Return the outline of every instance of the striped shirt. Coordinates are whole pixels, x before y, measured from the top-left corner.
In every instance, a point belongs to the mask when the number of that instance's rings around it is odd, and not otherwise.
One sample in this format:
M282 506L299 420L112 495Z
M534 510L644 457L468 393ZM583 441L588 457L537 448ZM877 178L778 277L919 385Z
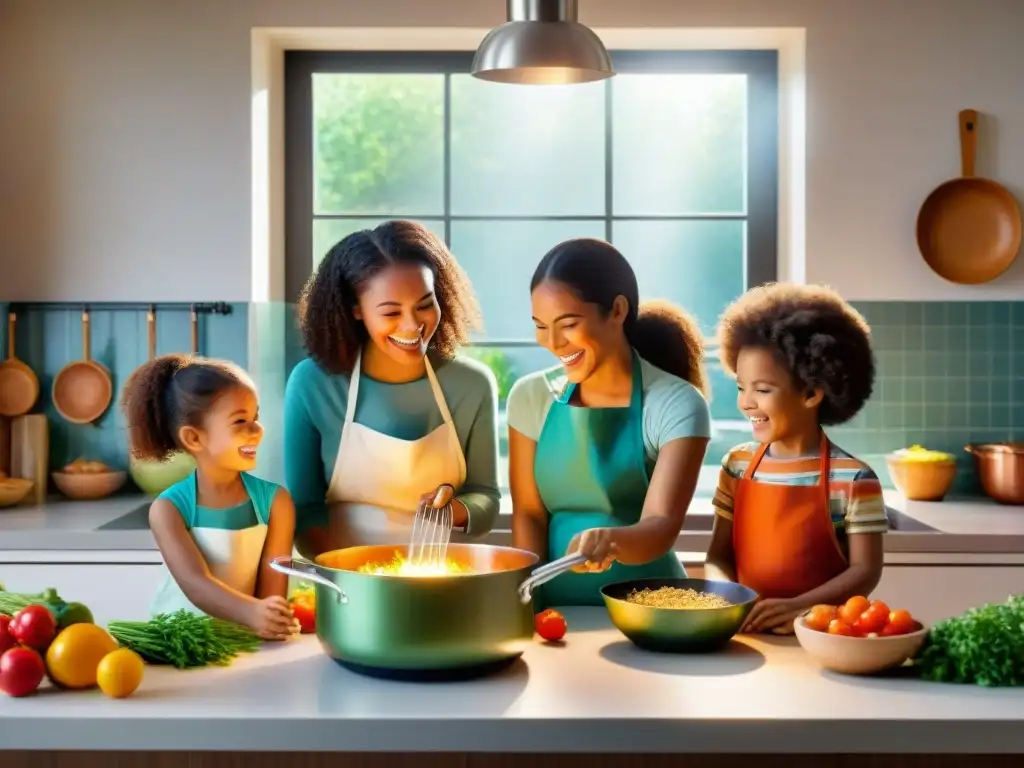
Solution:
M888 531L888 522L881 484L875 472L867 465L830 442L830 514L839 541L845 553L848 535L863 533L884 533ZM820 461L817 455L782 459L771 458L769 450L757 466L754 476L756 482L801 486L814 486L820 481ZM734 501L738 484L761 445L756 441L735 446L723 458L718 485L713 501L716 513L726 519L732 520Z

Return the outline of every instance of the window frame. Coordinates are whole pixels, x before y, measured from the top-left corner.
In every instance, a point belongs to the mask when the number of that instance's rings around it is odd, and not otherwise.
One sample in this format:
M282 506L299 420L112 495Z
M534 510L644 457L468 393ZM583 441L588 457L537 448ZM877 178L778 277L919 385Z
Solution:
M444 93L444 215L419 216L413 211L388 214L314 215L312 75L316 73L465 74L470 71L473 51L324 51L292 50L284 52L285 228L285 299L294 304L313 270L312 223L315 217L341 219L402 217L411 218L444 219L446 242L451 243L451 220L604 220L608 240L614 220L746 220L745 289L778 279L778 162L779 130L778 51L772 50L610 50L614 70L624 74L744 74L747 78L747 206L744 214L710 215L613 216L613 191L612 78L606 81L605 98L605 211L603 216L451 216L450 78L446 78ZM473 341L475 347L536 346L535 340L523 338L503 339L485 338ZM709 358L717 356L709 346Z

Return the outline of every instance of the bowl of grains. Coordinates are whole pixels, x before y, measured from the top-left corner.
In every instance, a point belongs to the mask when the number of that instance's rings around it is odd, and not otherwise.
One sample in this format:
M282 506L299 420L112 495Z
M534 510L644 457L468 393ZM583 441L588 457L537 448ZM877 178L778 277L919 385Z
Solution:
M610 619L617 629L638 647L653 651L683 653L721 650L740 629L758 597L756 592L738 583L691 578L675 579L647 578L605 585L601 591Z

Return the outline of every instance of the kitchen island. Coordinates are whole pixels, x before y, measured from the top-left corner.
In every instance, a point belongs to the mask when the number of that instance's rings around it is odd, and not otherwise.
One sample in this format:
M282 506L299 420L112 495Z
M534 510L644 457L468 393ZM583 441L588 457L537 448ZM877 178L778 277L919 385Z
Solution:
M206 753L189 765L320 766L354 759L357 766L451 765L502 768L507 765L625 765L641 754L662 765L657 755L687 755L685 766L748 764L753 754L761 765L820 765L821 753L858 755L855 764L865 766L867 755L892 755L880 765L987 765L978 755L1024 754L1024 697L1019 690L931 684L898 674L877 678L847 677L821 670L790 637L739 637L719 654L683 656L638 651L611 626L602 608L566 609L569 633L561 645L534 643L514 666L489 678L457 683L402 683L363 677L335 665L311 635L267 647L226 667L186 671L149 667L142 686L131 699L109 700L97 691L73 692L44 689L25 699L0 698L0 751L0 766L66 765L55 758L42 763L43 753L66 752L67 766L144 765L159 753ZM263 755L254 753L351 753L335 755ZM91 750L89 757L67 751Z

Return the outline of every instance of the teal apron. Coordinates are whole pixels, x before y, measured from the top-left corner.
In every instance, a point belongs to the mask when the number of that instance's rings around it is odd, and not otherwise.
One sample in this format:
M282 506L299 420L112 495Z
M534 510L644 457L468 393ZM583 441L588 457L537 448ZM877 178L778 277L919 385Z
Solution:
M625 408L589 408L569 405L577 385L570 383L550 407L538 441L534 466L536 484L549 515L548 560L563 556L574 536L590 528L629 526L639 521L649 485L643 436L642 375L639 357L634 350L630 404ZM564 573L542 586L537 593L535 607L578 605L604 605L599 589L606 584L647 577L684 578L686 572L672 550L651 563L630 566L615 562L610 569L601 573Z

